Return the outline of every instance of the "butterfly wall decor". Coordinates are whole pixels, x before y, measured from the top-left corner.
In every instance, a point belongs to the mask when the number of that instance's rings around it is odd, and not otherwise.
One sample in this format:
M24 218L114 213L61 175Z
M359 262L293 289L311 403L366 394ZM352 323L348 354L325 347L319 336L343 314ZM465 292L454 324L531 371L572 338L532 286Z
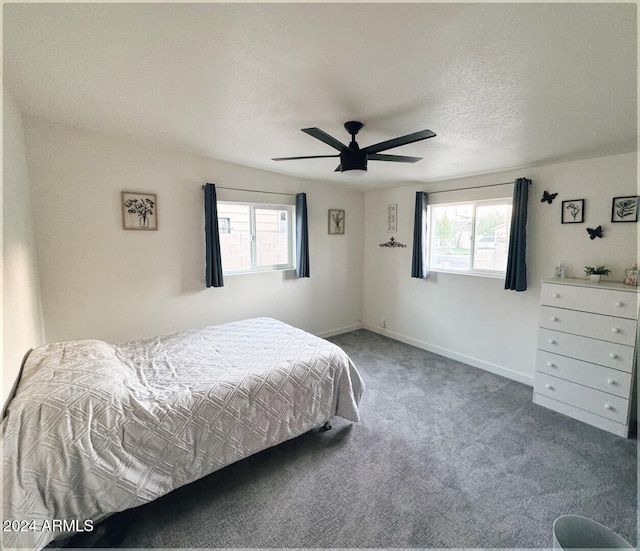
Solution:
M587 233L588 231L591 240L594 240L596 237L601 238L603 237L602 227L600 224L598 227L594 229L590 228L587 228Z
M541 202L546 202L550 204L551 204L556 197L557 197L558 193L554 193L550 194L545 190L542 197Z

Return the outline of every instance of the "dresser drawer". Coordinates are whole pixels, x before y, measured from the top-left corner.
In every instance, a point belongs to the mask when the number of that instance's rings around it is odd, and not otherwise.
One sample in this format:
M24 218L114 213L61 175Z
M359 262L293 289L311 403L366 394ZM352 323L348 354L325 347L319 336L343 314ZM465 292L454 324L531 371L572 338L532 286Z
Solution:
M559 378L573 382L608 393L613 394L628 400L630 396L632 375L629 373L558 355L538 349L536 360L536 370Z
M543 350L616 369L628 372L632 372L634 348L627 346L551 330L540 327L538 337L538 349Z
M541 294L541 304L556 307L634 319L638 319L638 296L636 292L616 290L548 283L543 283Z
M534 403L550 409L604 430L608 431L622 437L628 437L629 433L629 426L625 423L620 423L601 416L556 400L540 394L534 393L533 398Z
M558 308L547 306L541 306L540 327L585 336L629 346L634 346L636 338L636 330L637 322L634 320Z
M534 391L537 393L620 423L627 424L629 408L629 401L625 399L545 374L537 371L534 382Z

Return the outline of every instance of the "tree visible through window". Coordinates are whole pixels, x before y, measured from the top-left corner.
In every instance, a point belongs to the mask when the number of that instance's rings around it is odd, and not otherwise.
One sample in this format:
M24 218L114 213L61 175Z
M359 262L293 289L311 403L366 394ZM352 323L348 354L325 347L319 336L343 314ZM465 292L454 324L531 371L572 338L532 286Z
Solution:
M506 269L511 213L511 198L498 200L436 205L429 206L428 237L429 269L435 271L448 271L494 275L503 275Z

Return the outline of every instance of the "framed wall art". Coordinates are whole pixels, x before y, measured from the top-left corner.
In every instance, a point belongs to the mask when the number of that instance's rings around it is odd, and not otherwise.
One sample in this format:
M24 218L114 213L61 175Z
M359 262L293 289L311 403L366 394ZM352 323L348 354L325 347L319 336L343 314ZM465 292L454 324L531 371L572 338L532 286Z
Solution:
M387 233L393 233L397 232L397 204L388 204L387 207Z
M615 197L612 201L612 205L611 222L638 222L638 208L639 196L625 196L623 197Z
M337 209L329 209L328 214L328 234L344 234L345 230L345 211Z
M572 200L562 201L562 209L561 220L562 224L575 223L584 223L584 199L579 199L577 200Z
M137 192L121 191L121 201L123 225L124 230L149 230L153 231L158 229L157 205L157 198L156 194Z

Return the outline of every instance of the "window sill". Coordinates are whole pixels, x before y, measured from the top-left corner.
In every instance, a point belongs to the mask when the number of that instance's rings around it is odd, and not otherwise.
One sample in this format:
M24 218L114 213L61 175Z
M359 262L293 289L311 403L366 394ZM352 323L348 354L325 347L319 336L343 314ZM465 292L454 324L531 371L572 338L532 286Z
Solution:
M295 272L295 268L291 267L284 267L280 268L270 268L247 270L239 270L235 271L223 272L223 277L240 275L255 274L266 273L281 272L285 272L290 271Z
M442 273L478 277L482 277L494 279L500 279L504 280L506 276L506 272L472 271L466 271L450 270L439 268L428 268L429 273Z

